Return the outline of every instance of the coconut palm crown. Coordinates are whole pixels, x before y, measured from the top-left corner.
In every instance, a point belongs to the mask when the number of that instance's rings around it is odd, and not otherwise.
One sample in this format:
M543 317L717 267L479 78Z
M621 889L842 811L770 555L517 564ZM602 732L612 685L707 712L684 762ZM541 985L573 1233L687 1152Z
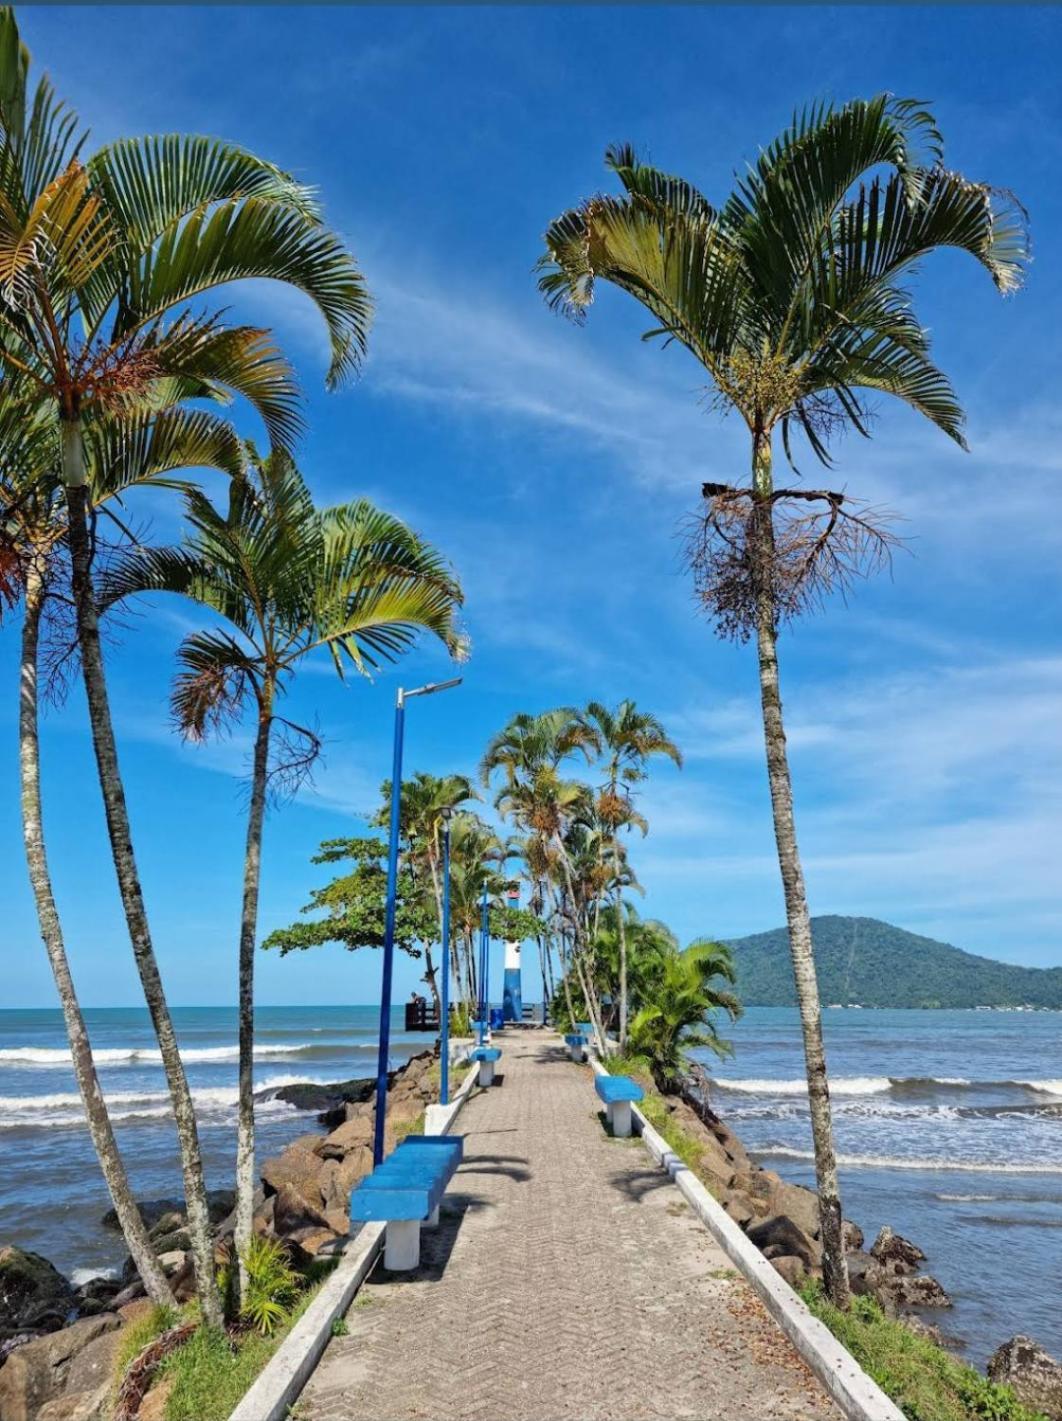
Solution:
M867 435L867 417L857 391L878 391L898 397L963 445L963 414L949 380L929 359L929 339L901 282L928 253L945 246L965 251L982 265L1003 294L1019 287L1028 253L1024 211L1010 195L946 169L941 138L930 111L916 101L883 94L836 108L820 104L803 111L762 154L718 209L690 183L643 163L628 144L608 148L605 161L624 187L625 196L597 195L557 218L546 231L539 286L552 306L580 318L593 299L596 281L605 280L636 296L658 322L644 337L678 341L702 363L723 402L737 410L755 436L780 426L788 453L794 425L802 429L819 459L829 459L828 437L846 424Z

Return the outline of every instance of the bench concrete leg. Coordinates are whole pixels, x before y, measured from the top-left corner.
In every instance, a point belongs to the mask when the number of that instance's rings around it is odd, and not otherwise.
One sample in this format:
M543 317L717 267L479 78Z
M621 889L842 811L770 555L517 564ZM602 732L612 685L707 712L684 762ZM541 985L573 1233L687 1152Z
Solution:
M478 1083L480 1087L490 1087L493 1083L494 1077L495 1061L479 1061L479 1070Z
M418 1267L420 1251L420 1220L399 1220L387 1222L384 1265L387 1270L401 1272L414 1270Z
M615 1101L609 1108L610 1120L613 1136L620 1138L628 1138L631 1134L631 1105L629 1101Z
M436 1205L425 1221L422 1227L434 1229L438 1227L440 1223L440 1206Z
M570 1056L572 1060L578 1063L581 1063L583 1059L583 1052L582 1048L573 1045L569 1047Z

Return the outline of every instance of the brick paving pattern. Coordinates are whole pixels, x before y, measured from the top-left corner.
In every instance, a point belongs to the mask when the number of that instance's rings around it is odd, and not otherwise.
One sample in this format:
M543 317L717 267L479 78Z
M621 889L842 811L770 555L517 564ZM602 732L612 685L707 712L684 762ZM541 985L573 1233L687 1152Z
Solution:
M639 1141L612 1140L604 1134L589 1068L575 1066L552 1033L510 1031L503 1040L502 1084L473 1095L456 1122L465 1139L465 1159L445 1198L439 1231L423 1231L420 1271L394 1278L379 1265L347 1313L348 1334L333 1339L293 1414L301 1421L633 1421L695 1418L699 1421L837 1421L841 1415L670 1182L650 1161Z

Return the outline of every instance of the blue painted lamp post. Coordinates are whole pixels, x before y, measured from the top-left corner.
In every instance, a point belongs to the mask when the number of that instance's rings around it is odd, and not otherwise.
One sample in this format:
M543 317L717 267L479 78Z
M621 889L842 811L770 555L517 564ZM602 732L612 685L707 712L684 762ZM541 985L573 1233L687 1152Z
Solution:
M449 998L451 947L450 936L450 840L452 809L445 806L440 812L443 825L443 894L441 931L442 971L442 980L440 1060L440 1098L443 1105L449 1104Z
M481 902L480 965L479 977L480 995L478 1017L478 1044L482 1046L484 1041L489 1000L489 922L488 891L484 885Z
M374 1167L383 1162L389 1056L391 1002L397 898L397 882L400 830L402 770L405 702L413 697L428 695L460 685L462 678L458 677L441 683L433 683L407 691L399 686L396 696L392 777L383 971L382 977L374 1143Z

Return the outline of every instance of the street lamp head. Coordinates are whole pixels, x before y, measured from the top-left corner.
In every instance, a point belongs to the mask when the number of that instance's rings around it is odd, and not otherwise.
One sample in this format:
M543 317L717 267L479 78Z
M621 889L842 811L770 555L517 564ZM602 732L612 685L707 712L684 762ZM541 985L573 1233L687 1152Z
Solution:
M454 810L452 806L444 806L439 811L439 818L443 821L444 825L448 825L454 814Z
M429 683L423 686L410 690L399 688L398 697L400 703L414 697L429 695L456 687L462 683L463 677L457 677L438 683Z

